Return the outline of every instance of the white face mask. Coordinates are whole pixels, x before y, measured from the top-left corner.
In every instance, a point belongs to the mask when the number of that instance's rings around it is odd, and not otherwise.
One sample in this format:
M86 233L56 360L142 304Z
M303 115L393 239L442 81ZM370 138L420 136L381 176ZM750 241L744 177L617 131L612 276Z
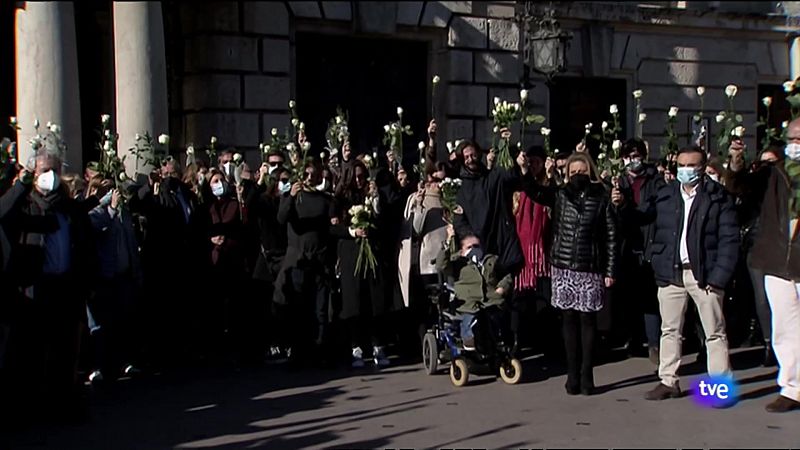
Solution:
M205 182L205 177L203 173L197 175L198 184L203 185Z
M220 197L224 194L225 190L223 183L212 183L211 186L212 192L216 197Z
M316 190L319 191L327 191L329 186L329 183L327 179L323 179L321 183L316 186Z
M52 191L57 187L58 183L58 178L53 170L50 170L39 175L36 182L39 190L44 193L48 193Z
M291 190L291 183L289 182L279 181L278 188L278 189L281 194L285 194Z
M717 174L707 174L708 178L709 178L713 181L719 183L719 175Z
M224 169L226 173L230 173L230 169L231 163L229 162L227 162L223 164Z
M795 161L800 161L800 144L794 143L788 143L785 148L785 153L787 157Z

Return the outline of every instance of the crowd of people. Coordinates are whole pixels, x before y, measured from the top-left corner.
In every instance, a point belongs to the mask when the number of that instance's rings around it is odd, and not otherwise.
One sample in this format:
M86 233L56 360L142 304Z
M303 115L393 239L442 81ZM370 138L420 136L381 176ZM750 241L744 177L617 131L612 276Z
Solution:
M82 382L107 383L117 378L201 362L238 365L285 361L293 367L390 365L397 354L419 356L420 342L436 314L425 288L440 282L443 258L478 267L461 271L466 315L485 305L501 305L517 353L525 346L566 356L568 395L595 393L593 370L603 349L623 347L631 357L649 357L658 367L660 383L644 395L652 401L680 396L679 371L685 334L694 335L710 374L731 374L729 350L733 345L764 344L764 366L779 364L780 396L766 408L778 412L800 408L800 241L796 238L800 204L800 119L789 124L787 145L763 149L754 162L746 162L744 143L734 140L723 163L693 145L653 164L645 141L630 138L621 149L625 170L616 177L599 171L586 143L551 157L538 145L517 154L511 170L498 166L495 152L467 139L439 160L436 123L431 122L419 177L391 149L384 155L356 155L346 139L336 153L300 161L282 151L268 152L258 170L235 169L234 150L223 151L213 165L194 158L186 167L170 157L139 183L104 178L91 163L82 175L66 173L60 154L41 147L27 164L7 163L0 193L0 393L18 411L60 413L79 404ZM444 208L442 183L459 178L456 212ZM353 210L361 204L375 213L370 227L356 227ZM362 271L365 239L378 263L373 272ZM463 335L466 349L471 345L468 327Z

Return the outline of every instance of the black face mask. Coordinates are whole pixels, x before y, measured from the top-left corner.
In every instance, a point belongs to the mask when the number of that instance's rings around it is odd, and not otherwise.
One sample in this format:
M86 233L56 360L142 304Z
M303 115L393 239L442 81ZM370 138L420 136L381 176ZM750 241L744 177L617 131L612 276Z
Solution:
M571 185L578 189L583 190L589 185L590 181L590 176L583 174L576 174L571 176L569 181Z

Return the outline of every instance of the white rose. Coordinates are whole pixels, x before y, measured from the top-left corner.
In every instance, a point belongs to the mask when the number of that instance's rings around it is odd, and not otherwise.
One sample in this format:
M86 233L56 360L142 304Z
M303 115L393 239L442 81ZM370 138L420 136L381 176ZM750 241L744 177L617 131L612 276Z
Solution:
M335 121L336 124L341 124L343 120L341 116L336 116Z
M715 118L717 123L720 123L724 121L725 120L725 116L722 114L718 114Z
M440 77L437 75L435 75L432 80L433 85L434 84L438 84L440 81Z
M159 144L166 145L170 144L169 143L169 136L165 134L161 134L160 136L159 134L158 140Z
M498 126L494 126L493 128L493 132L496 133L500 132L499 131L499 127Z
M426 144L422 141L420 141L418 145L419 150L424 150L426 148Z
M233 161L237 163L242 161L243 157L242 154L238 153L235 153L233 156Z
M121 172L118 177L119 179L119 181L123 182L127 180L128 178L125 172Z
M59 125L55 124L51 124L49 127L50 131L53 133L60 133L61 129Z
M783 121L782 124L782 128L784 129L788 128L789 122L787 121Z
M448 153L452 153L454 150L455 149L453 143L451 142L447 142L446 145L446 147L448 151Z
M105 131L104 129L104 135L107 139L108 138L112 135L111 134L110 130L106 129Z
M101 122L104 124L106 124L110 122L110 115L106 114L102 114L104 115L101 115Z
M731 134L734 136L741 137L743 136L745 132L745 128L742 126L737 126L737 127L733 129Z
M618 114L618 108L616 104L611 104L609 110L611 115L612 114Z
M762 103L767 107L769 107L770 106L772 102L772 98L768 96L762 99Z
M696 89L697 95L699 96L703 96L705 92L705 87L703 86L698 86Z
M732 84L727 86L726 85L725 92L726 96L730 98L734 97L737 94L738 90L737 86Z
M142 139L142 136L138 133L136 133L135 136L135 140L137 141Z
M305 130L305 124L302 122L301 121L298 127L300 130Z
M110 141L105 141L103 147L103 149L107 152L111 150L112 149Z
M264 151L266 152L270 152L271 150L271 145L265 145L264 147Z
M499 97L494 97L493 101L494 105L498 106L499 105L501 104L501 101Z
M10 123L12 126L16 126L18 122L16 116L11 116L10 119Z
M509 108L509 105L507 101L503 101L502 104L501 103L503 109L506 110Z
M35 119L33 124L34 128L38 129L40 125L40 123L38 119Z
M604 130L606 130L608 127L608 123L605 121L603 121L601 125L601 129Z
M391 127L387 124L388 125L384 125L384 130L387 134L389 132Z
M50 121L49 120L46 124L46 128L48 128L48 129L52 126L52 122Z
M296 146L294 143L290 143L286 145L286 150L292 153L294 153L296 150Z
M638 122L641 123L645 122L646 120L647 114L645 113L640 113L638 118Z
M522 89L524 90L520 90L520 98L523 103L525 103L528 98L528 90Z
M210 141L212 144L216 144L218 141L216 136L212 136L210 140Z
M606 154L605 153L601 153L599 154L598 155L598 160L601 160L606 158Z
M513 106L514 110L520 110L521 108L521 107L520 103L514 103Z
M110 159L114 157L115 156L115 152L112 150L107 150L106 153L107 157Z
M319 156L321 160L325 159L326 155L325 156L325 152L320 152Z
M186 152L187 155L193 155L195 154L195 150L193 146L188 146Z
M612 150L617 151L618 151L621 149L622 145L621 141L619 140L614 140L612 144Z
M633 97L636 99L642 98L643 92L642 90L636 90L634 91L633 92Z
M591 123L587 123L585 126L585 128L587 131L590 130L593 126L593 124Z
M390 129L393 131L397 131L399 128L397 124L395 123L393 123L390 125Z
M678 113L679 108L675 106L671 106L669 110L668 115L670 117L676 117Z
M458 148L462 142L462 140L457 140L454 142L455 148Z
M299 119L295 118L294 117L291 121L291 124L295 127L297 127L299 124Z
M271 130L271 134L272 136L276 136L278 135L278 131L277 128L272 128Z
M398 116L402 116L403 112L403 108L399 107L398 106L396 111Z
M301 148L304 152L308 152L310 150L311 146L310 142L308 141L307 141L303 143Z
M295 108L296 104L297 103L293 100L290 100L289 103L289 108L291 109Z
M540 130L541 134L544 136L549 136L551 132L551 131L549 128L543 127Z
M783 83L783 85L784 91L787 93L791 93L794 89L794 82L792 81L787 81Z

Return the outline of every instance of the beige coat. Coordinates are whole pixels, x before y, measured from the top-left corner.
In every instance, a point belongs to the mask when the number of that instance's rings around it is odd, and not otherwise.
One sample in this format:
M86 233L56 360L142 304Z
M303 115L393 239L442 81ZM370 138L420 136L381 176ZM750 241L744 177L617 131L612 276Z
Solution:
M444 212L440 199L439 194L427 190L422 203L418 204L416 194L412 194L408 199L404 214L404 221L401 232L401 246L398 264L398 278L405 306L409 307L410 284L412 261L418 262L420 274L425 275L437 273L435 261L447 238L446 223L443 216ZM412 230L421 238L417 244L412 244Z

